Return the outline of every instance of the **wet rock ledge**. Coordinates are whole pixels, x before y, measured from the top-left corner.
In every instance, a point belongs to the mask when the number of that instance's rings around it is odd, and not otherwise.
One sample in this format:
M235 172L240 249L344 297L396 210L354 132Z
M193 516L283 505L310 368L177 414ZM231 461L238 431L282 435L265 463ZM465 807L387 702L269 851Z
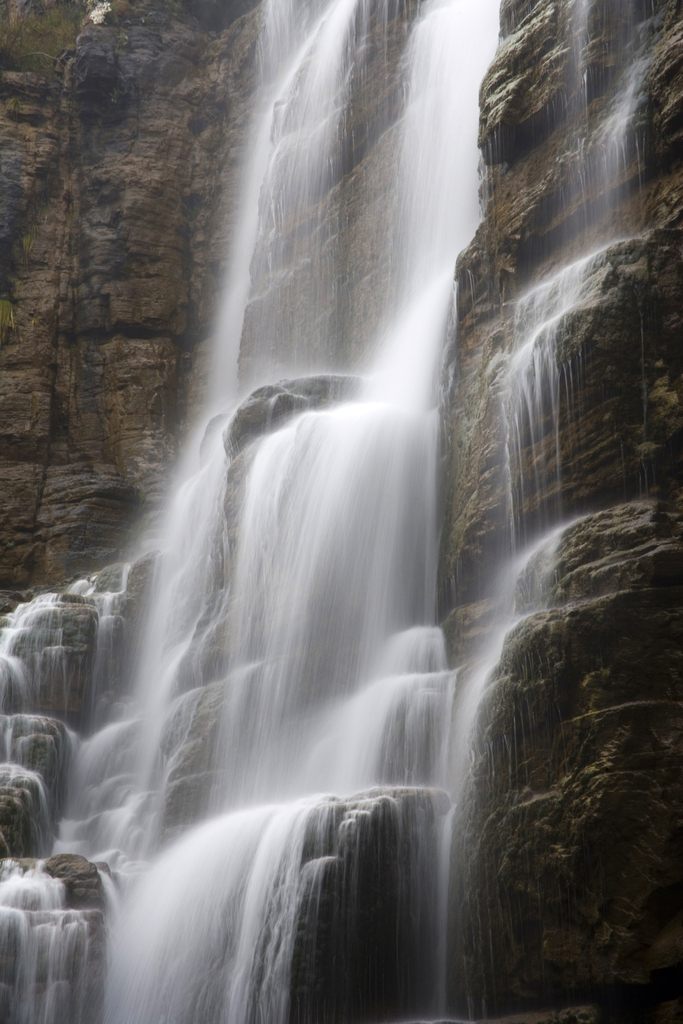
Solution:
M665 1001L683 964L683 772L683 515L660 502L628 504L585 518L564 531L553 554L530 563L518 586L518 612L524 615L531 578L537 586L545 567L545 611L528 614L506 636L500 663L490 677L482 700L469 788L454 827L452 913L452 986L455 999L502 1010L515 1004L561 1001L576 991L600 1001L606 1013L613 1006L628 1020L627 1008L645 1008Z
M107 957L106 953L105 894L100 871L81 856L58 855L43 861L32 859L0 859L0 916L4 939L2 960L0 964L0 1020L8 1024L21 1018L28 1010L34 1014L33 1020L48 1019L53 1024L99 1024L102 1018Z

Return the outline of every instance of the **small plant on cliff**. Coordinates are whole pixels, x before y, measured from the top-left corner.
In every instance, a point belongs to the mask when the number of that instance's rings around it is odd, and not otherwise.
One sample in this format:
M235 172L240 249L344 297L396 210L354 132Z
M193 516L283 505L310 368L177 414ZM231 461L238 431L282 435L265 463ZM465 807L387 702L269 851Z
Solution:
M84 10L80 4L70 4L66 6L54 6L44 11L34 10L21 14L10 12L6 1L0 0L0 69L43 72L52 71L62 63L60 56L65 49L72 48L79 33Z
M112 5L110 0L88 0L89 20L96 25L103 24L107 18L112 12Z
M0 301L0 345L4 344L10 329L14 329L15 325L14 314L14 308L11 302L4 299Z
M22 237L22 261L25 266L28 263L29 257L35 243L36 237L36 227L32 226Z
M16 97L10 97L6 102L6 109L9 116L12 120L17 120L20 112L21 106L19 98L15 96Z

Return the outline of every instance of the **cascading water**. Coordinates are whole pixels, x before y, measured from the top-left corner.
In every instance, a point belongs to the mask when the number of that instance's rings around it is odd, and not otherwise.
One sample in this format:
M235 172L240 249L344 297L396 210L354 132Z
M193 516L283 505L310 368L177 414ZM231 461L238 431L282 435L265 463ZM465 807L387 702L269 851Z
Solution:
M610 249L619 243L621 226L618 214L620 198L642 185L642 128L638 120L646 102L645 80L652 58L652 43L660 24L660 16L636 16L636 4L624 5L623 39L613 41L624 50L625 61L618 86L598 124L591 123L589 106L598 88L590 83L592 41L590 32L591 4L584 0L576 0L573 9L573 67L575 96L579 97L577 152L570 155L577 168L570 174L567 205L579 198L582 217L581 231L587 237L589 253L538 283L515 303L511 348L502 391L502 416L507 436L506 485L513 550L520 551L544 531L554 529L564 514L562 493L572 489L566 471L571 471L574 447L580 446L580 438L574 436L573 420L582 400L582 347L573 334L574 319L581 310L597 300L610 268ZM643 441L647 433L645 409Z
M551 151L561 170L554 182L558 194L547 199L549 208L560 215L557 229L550 215L527 250L529 264L520 259L515 269L521 279L533 265L542 267L526 291L501 308L505 349L497 338L485 377L498 404L502 457L496 472L506 520L498 520L509 544L507 558L498 557L467 611L475 625L463 642L471 661L459 672L464 685L456 695L452 748L471 737L481 702L488 688L487 716L472 746L482 751L495 741L508 751L510 766L518 759L517 721L541 732L530 698L505 677L526 618L563 604L553 587L565 533L572 534L568 518L592 510L581 496L581 475L587 466L586 410L608 419L594 394L585 395L584 384L605 298L632 243L622 240L640 230L638 192L644 179L642 115L647 103L645 84L661 19L644 5L618 4L612 14L617 27L610 42L623 61L614 65L615 87L610 90L594 36L605 46L604 8L587 0L574 0L570 13L573 43L567 76L567 129L552 140L567 147ZM513 835L499 806L491 808L480 790L483 763L474 752L472 774L461 761L455 795L464 797L453 814L452 895L449 941L467 982L451 980L451 991L467 999L471 1019L487 1016L489 979L471 981L489 955L492 972L504 970L511 940L504 919L521 935L529 919L514 916L515 884L525 873L505 872L498 846L495 871L499 870L500 918L475 919L487 897L467 887L474 873L466 861L491 840L472 835L473 806L507 838ZM552 677L554 652L544 664L545 651L529 645L520 675L529 679L529 694L546 673ZM515 709L512 729L495 733L492 708L506 704ZM527 769L527 798L547 795L547 785ZM535 940L521 939L520 946L535 957L546 938ZM453 629L467 630L468 620L456 607ZM524 801L525 794L515 787L510 776L510 804ZM643 385L643 442L647 435L647 387ZM521 971L507 981L509 991L521 992ZM490 930L500 925L504 938L500 945ZM496 221L495 192L488 221ZM540 969L553 971L551 954ZM540 817L550 836L554 827ZM488 864L485 885L494 877ZM520 961L507 971L516 974ZM558 250L566 262L557 264Z
M628 18L627 67L599 125L592 125L591 2L576 0L572 10L576 168L565 198L582 210L586 256L555 272L517 301L503 387L507 483L514 560L499 573L496 621L485 655L474 669L450 670L435 611L439 426L434 383L452 298L454 261L477 227L477 88L496 44L499 0L322 0L266 0L258 58L262 77L218 336L212 394L199 471L179 486L158 545L149 615L133 645L140 657L130 687L120 686L134 659L119 657L125 642L128 566L18 607L0 632L0 792L16 809L16 838L28 858L49 855L64 807L66 772L71 768L67 811L54 848L111 864L123 900L114 926L106 1024L318 1024L431 1015L443 1009L450 829L458 824L448 800L462 795L478 703L512 624L545 604L573 453L572 408L581 401L582 352L571 340L571 318L596 299L609 268L605 255L618 233L617 198L641 173L640 109L654 23ZM91 940L87 915L66 905L65 887L31 859L6 863L0 880L0 943L21 967L0 971L0 1017L25 1024L89 1023L85 971ZM35 707L59 715L84 734L78 741L65 726L27 711ZM68 702L91 679L82 709ZM236 395L263 385L241 404Z
M283 383L215 421L203 445L203 469L181 487L170 510L138 678L128 709L81 745L74 770L69 821L62 825L60 847L110 861L123 877L134 875L160 842L190 734L209 691L221 694L213 757L200 785L214 818L185 835L129 885L115 937L106 1015L109 1022L346 1020L434 1012L438 996L436 892L441 831L449 800L432 786L448 785L448 725L456 686L435 621L438 419L434 410L436 371L452 297L454 260L477 226L477 87L497 42L497 1L452 0L425 5L416 20L411 6L342 0L292 9L274 0L267 7L260 54L264 84L252 160L264 173L253 252L233 253L234 285L225 308L235 312L246 260L252 263L241 360L244 381L258 381L285 373L363 369L365 378L337 386L329 376ZM373 162L373 147L384 155L382 204L394 243L383 259L372 331L346 340L335 326L346 254L339 192L354 161ZM371 76L396 79L397 88L362 126L356 111L359 91ZM248 240L251 208L235 237ZM265 413L262 422L247 427L252 409Z
M609 269L603 250L576 262L538 285L518 301L515 309L514 334L516 345L509 362L505 414L510 493L507 500L512 513L513 545L520 548L529 543L528 529L536 533L550 528L562 518L562 494L567 482L567 470L571 470L572 444L572 423L575 416L575 405L581 402L581 351L572 351L571 318L597 295ZM561 420L565 416L564 441L570 443L564 466L561 439Z

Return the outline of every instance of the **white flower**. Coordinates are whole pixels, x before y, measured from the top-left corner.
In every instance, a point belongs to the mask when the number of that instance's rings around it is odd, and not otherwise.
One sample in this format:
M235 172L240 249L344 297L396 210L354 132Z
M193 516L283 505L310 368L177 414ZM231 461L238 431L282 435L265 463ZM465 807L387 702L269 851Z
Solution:
M89 15L91 22L98 25L103 23L107 14L111 12L112 9L110 0L100 0L95 5Z

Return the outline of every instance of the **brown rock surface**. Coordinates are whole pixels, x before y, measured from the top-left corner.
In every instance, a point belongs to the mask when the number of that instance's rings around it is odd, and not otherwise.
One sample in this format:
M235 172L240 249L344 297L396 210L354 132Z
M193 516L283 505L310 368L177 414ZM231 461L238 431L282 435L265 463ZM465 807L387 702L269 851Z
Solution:
M536 4L508 3L503 11L506 26L517 25L502 46L482 89L482 138L491 161L484 188L486 216L474 241L459 259L458 336L452 366L456 382L449 395L448 495L443 536L441 592L444 609L486 597L492 564L510 548L513 511L519 537L530 537L562 511L565 517L646 492L677 498L683 475L681 460L683 377L680 348L683 283L679 231L683 182L677 138L676 87L680 56L681 12L672 4L662 5L663 31L646 34L645 96L650 100L637 109L635 134L625 139L625 158L609 180L598 172L601 130L624 83L614 68L633 61L625 27L643 17L637 4L605 5L603 22L594 21L598 5L591 5L590 44L582 58L595 84L586 107L577 108L580 97L569 4L540 1ZM510 354L520 339L515 317L517 301L532 286L615 237L635 239L610 245L594 266L589 295L565 315L558 329L556 360L561 380L558 402L561 480L558 484L555 426L545 406L535 450L523 433L521 466L512 466L513 494L507 492L509 437L504 415L509 399ZM522 130L547 103L536 100L540 63L525 61L527 41L540 31L548 32L548 60L564 61L563 88L567 98L561 117L527 136L504 158L491 120L505 126L508 136ZM554 94L551 71L541 81ZM636 137L642 142L640 157L631 148Z
M104 890L100 872L97 867L81 856L72 854L61 854L49 858L44 863L44 869L50 876L63 882L66 894L66 907L76 910L92 910L104 913L106 906Z
M206 348L228 252L227 236L255 71L253 57L260 15L237 5L199 4L187 10L152 2L125 6L112 24L97 26L85 21L81 36L54 73L0 71L0 297L12 304L14 324L0 345L0 472L4 496L0 516L0 585L20 589L32 579L56 583L114 561L129 541L135 518L154 512L175 454L179 431L201 382L190 379L194 354Z

